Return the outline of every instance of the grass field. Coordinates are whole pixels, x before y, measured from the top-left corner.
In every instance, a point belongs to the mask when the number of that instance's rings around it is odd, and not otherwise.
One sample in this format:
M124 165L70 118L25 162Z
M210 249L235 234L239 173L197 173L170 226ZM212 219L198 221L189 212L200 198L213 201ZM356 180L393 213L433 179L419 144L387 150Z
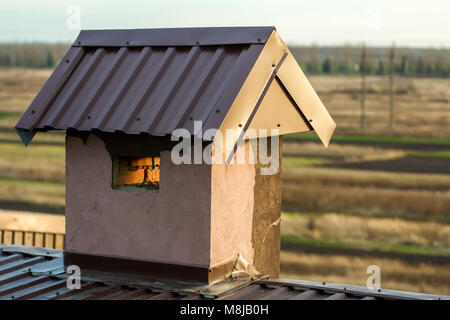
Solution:
M291 135L285 138L283 149L283 203L281 276L310 280L347 283L364 285L367 278L366 269L371 264L380 265L382 272L382 286L386 288L444 294L450 295L450 114L449 95L450 79L398 79L396 83L396 119L393 132L387 130L387 86L385 78L369 77L367 106L368 114L367 135L359 135L359 79L351 77L314 76L311 80L339 127L328 149L323 147L314 134ZM0 69L0 209L6 209L56 213L64 213L64 132L57 132L38 135L29 147L22 146L13 128L18 118L50 74L49 70Z

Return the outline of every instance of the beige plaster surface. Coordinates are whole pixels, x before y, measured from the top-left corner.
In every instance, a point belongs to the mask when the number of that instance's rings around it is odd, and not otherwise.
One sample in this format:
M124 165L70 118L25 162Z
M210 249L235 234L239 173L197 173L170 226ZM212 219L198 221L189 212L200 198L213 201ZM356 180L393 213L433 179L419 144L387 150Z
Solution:
M278 275L280 242L279 221L281 206L281 173L271 176L261 176L259 164L173 165L169 151L161 151L160 182L160 191L132 191L116 190L112 189L112 162L102 140L91 133L85 145L81 138L67 136L66 145L66 250L75 252L190 265L213 266L229 260L240 255L260 272L268 273L272 276Z
M211 167L207 165L174 165L171 161L169 152L162 152L160 172L161 176L159 192L151 191L132 192L112 189L112 161L101 140L91 133L85 146L82 139L68 136L66 144L66 250L82 253L105 255L184 264L209 265L210 259L210 211Z

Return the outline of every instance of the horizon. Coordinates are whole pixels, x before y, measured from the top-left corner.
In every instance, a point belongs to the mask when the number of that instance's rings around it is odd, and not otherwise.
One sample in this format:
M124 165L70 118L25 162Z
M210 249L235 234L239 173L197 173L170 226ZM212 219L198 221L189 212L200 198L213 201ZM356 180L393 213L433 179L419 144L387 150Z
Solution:
M232 0L225 3L214 3L204 0L194 0L188 3L179 0L167 2L129 0L125 3L105 0L95 2L84 0L66 1L43 0L38 3L19 0L4 4L0 13L0 26L3 31L0 35L0 43L72 43L81 29L129 29L179 27L247 26L272 25L276 27L285 42L291 46L311 46L330 47L347 45L359 46L363 43L369 47L391 47L394 42L397 47L432 49L446 49L450 47L450 20L446 18L450 12L450 3L442 0L430 0L425 4L421 1L410 1L400 0L393 3L387 0L371 1L348 0L344 4L329 0L319 0L313 3L304 1L288 0L274 4L266 0L250 0L246 1Z

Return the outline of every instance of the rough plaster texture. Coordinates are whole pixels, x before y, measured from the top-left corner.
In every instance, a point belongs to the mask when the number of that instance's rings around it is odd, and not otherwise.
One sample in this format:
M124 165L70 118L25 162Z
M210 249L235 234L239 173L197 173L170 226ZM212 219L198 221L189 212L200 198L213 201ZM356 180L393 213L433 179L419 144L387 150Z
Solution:
M254 249L253 263L255 267L259 272L268 274L272 277L279 277L280 267L280 250L281 234L280 230L281 220L281 189L282 181L281 176L282 136L279 139L279 158L280 160L278 173L274 175L261 175L260 164L256 164L256 175L255 179L254 200L255 204L253 214L252 242Z
M272 176L261 176L259 164L173 165L168 151L161 152L160 183L160 192L134 192L112 189L112 163L110 154L106 151L103 141L91 133L85 144L81 138L67 136L66 145L66 249L74 252L122 257L182 264L213 266L229 260L239 253L261 273L267 273L274 277L279 275L281 193L281 172Z
M255 170L255 164L212 164L212 171L211 196L211 264L214 265L237 255L239 251L249 262L253 262L254 249L251 242L254 204Z
M178 166L171 163L170 152L161 152L161 163L160 172L161 176L159 192L132 192L112 189L112 161L102 141L91 133L85 145L82 139L68 136L66 142L66 250L90 254L106 255L185 264L210 265L210 210L211 168L207 165L184 165Z
M261 273L266 273L275 278L279 275L281 199L281 151L282 147L280 138L279 152L280 160L280 169L276 175L261 175L261 164L212 164L211 209L211 265L216 264L235 256L239 253ZM250 151L248 140L245 147Z

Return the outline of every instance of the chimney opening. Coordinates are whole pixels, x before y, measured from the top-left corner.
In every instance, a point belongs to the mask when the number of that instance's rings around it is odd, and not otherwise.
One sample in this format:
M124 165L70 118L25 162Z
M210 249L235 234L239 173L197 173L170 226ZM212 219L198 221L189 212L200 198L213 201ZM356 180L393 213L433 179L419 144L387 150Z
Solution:
M144 191L148 190L151 191L155 191L159 190L160 174L160 157L134 157L112 156L113 166L113 189L133 191L139 190Z

